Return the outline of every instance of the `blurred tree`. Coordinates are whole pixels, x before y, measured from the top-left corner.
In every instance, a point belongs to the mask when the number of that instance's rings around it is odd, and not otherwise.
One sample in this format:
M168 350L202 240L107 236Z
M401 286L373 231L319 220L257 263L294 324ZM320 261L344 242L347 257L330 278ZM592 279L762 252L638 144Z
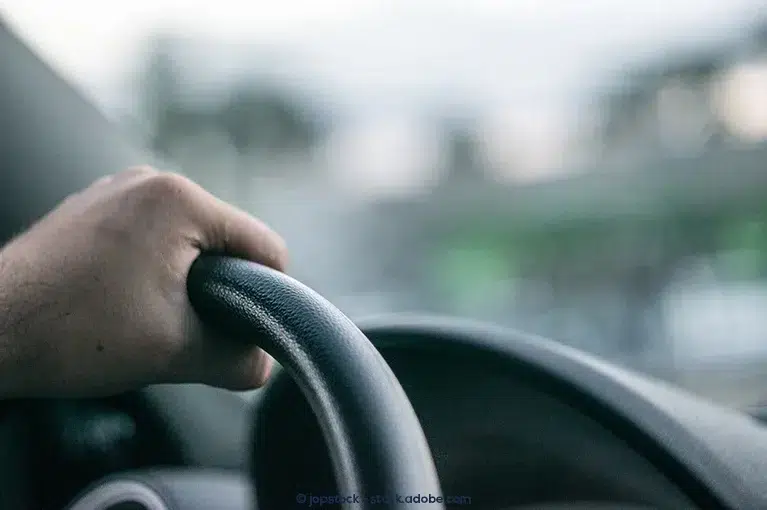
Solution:
M298 103L277 90L248 85L238 87L218 112L218 122L226 133L236 150L241 153L251 150L274 152L303 152L309 150L314 144L318 135L318 127L303 108Z
M144 67L140 70L139 93L141 114L147 126L147 140L151 148L160 154L171 157L176 147L195 144L196 136L205 133L216 133L224 136L241 156L253 151L272 157L287 153L306 153L313 147L320 133L320 125L306 108L285 91L275 86L264 86L253 80L222 86L209 101L201 102L189 94L195 83L191 83L180 68L179 41L167 36L155 36L149 40Z
M637 152L651 149L653 142L648 136L648 126L651 113L649 106L652 102L654 85L649 84L656 82L656 77L644 76L637 78L632 76L613 91L609 92L601 101L601 105L603 120L602 129L600 135L602 146L603 156L607 157L608 164L614 160L630 156Z
M485 171L481 147L477 135L469 123L446 122L444 128L446 144L446 152L447 180L460 182L469 181L479 181L483 179Z
M156 35L149 39L145 63L139 74L139 82L140 114L147 126L149 142L152 149L166 156L171 144L171 134L177 131L178 126L186 124L183 119L177 118L181 108L176 104L181 87L181 76L173 56L173 41L168 36Z
M767 54L767 17L764 17L756 21L750 35L749 39L746 44L746 51L752 55L761 56Z
M716 50L684 55L665 56L660 60L626 74L621 84L602 99L603 127L601 136L604 154L610 163L638 157L657 156L667 152L690 152L722 143L728 137L725 128L718 120L712 106L712 93L720 73L732 59L730 48L724 47Z

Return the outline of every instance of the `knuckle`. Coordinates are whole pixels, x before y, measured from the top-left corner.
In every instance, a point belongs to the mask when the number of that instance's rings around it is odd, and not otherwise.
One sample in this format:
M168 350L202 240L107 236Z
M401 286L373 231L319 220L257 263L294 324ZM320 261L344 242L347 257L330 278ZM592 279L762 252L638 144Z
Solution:
M187 196L192 189L193 183L185 177L179 174L163 172L158 172L141 183L140 187L142 192L148 199L155 199L164 202L172 202L180 200Z
M118 175L134 175L149 174L160 173L156 169L149 165L144 164L140 165L132 166L126 169L119 172Z

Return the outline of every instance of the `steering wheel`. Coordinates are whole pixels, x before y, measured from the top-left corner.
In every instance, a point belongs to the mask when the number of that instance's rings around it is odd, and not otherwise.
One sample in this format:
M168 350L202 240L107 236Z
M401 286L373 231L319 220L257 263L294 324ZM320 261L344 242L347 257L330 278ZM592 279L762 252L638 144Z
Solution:
M339 493L336 500L313 503L365 510L402 508L443 509L441 491L434 463L420 423L404 391L383 358L353 322L320 295L287 275L248 261L213 255L202 255L193 263L187 278L188 296L196 312L206 325L224 332L234 341L249 342L262 348L276 359L293 378L304 395L317 419L328 447ZM70 509L75 510L111 510L124 502L111 497L115 484L135 483L156 487L152 480L111 479L89 490ZM150 490L150 497L133 497L150 510L201 510L211 502L168 493L168 485L180 491L182 486L162 480L165 494ZM429 501L407 502L406 495L429 495ZM262 505L256 492L256 508L271 510ZM295 500L280 506L291 507ZM218 502L219 508L224 508L224 502Z

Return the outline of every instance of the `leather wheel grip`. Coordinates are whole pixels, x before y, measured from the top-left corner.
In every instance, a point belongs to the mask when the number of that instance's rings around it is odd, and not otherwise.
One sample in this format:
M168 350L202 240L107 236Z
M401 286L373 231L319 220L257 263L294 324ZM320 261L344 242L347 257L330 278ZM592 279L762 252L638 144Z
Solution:
M238 259L212 255L201 255L192 265L187 278L188 295L194 309L204 323L225 333L235 341L245 341L259 346L275 358L295 381L316 416L329 450L340 495L360 495L360 504L345 503L344 508L379 509L408 508L445 508L441 503L404 505L391 497L385 502L364 500L366 495L384 495L441 494L437 473L423 431L407 396L384 359L351 320L317 293L290 277L261 265ZM285 507L293 505L294 501L285 501Z

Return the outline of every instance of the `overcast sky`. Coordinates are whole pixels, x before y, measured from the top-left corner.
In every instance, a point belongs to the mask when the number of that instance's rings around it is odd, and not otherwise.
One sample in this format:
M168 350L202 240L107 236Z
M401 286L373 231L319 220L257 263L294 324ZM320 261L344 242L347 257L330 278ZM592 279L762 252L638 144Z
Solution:
M122 115L135 97L126 87L130 70L137 67L142 46L151 33L172 32L198 41L195 59L200 71L194 81L217 80L241 66L236 58L228 59L219 51L223 46L236 57L249 56L248 67L268 68L336 112L358 117L363 123L345 124L339 135L350 176L364 166L368 181L374 173L388 183L396 173L410 179L430 148L430 125L422 123L419 114L440 107L481 115L491 152L542 171L559 167L571 134L582 129L583 116L576 107L627 66L681 52L697 50L742 37L748 27L767 14L767 0L206 0L134 0L117 2L89 0L0 0L0 11L16 31L57 69L109 111Z
M508 0L419 0L214 0L132 0L128 2L81 0L0 0L0 10L16 30L66 75L105 102L113 98L143 39L152 31L165 29L225 42L262 44L283 49L292 59L293 78L320 90L329 100L354 105L405 106L438 100L489 108L555 104L569 101L583 86L596 84L616 66L675 48L694 47L732 36L767 7L767 0Z

